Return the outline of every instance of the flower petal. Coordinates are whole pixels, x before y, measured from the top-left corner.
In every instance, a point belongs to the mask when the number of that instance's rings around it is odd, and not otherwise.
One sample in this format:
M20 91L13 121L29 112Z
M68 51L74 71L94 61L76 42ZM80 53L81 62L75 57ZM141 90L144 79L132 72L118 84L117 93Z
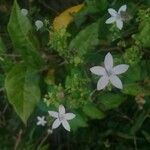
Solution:
M23 16L27 16L28 12L28 10L23 8L22 10L21 8L21 13Z
M90 70L93 74L101 76L99 75L105 75L106 73L105 68L104 68L100 66L95 66L91 68L90 69Z
M65 116L66 120L72 120L76 115L72 113L66 113Z
M120 7L118 13L120 14L121 11L125 12L127 8L127 5L124 5Z
M109 82L109 80L107 76L104 76L100 78L97 84L97 90L101 90L105 88Z
M120 78L114 75L112 76L110 76L110 80L113 85L117 88L122 89L123 88L121 80L119 79Z
M59 114L65 114L65 107L63 105L59 105Z
M59 119L57 119L53 122L52 127L52 129L55 129L59 127L61 123Z
M116 18L115 17L111 17L107 19L105 23L107 24L111 24L111 23L115 22Z
M123 21L120 19L119 18L116 22L117 27L121 30L123 27Z
M63 120L62 124L64 128L68 131L70 131L70 127L69 123L65 120Z
M107 70L111 70L113 66L113 58L110 52L106 54L108 55L105 56L104 63L105 67Z
M58 118L58 112L52 111L48 111L48 114L53 117L56 118Z
M113 68L113 70L114 74L119 75L117 74L121 74L127 71L129 67L129 65L123 64L119 65L118 65Z
M111 8L109 8L108 11L109 12L111 16L115 17L117 15L117 11Z
M36 117L38 118L36 119L41 120L41 117L39 116Z
M38 20L35 22L35 25L37 29L38 30L44 26L42 25L44 25L42 21Z

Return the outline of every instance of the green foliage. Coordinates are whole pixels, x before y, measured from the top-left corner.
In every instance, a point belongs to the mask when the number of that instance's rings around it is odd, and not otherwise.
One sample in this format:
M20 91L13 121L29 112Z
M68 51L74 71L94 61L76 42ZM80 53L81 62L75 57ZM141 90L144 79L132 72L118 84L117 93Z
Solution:
M76 115L75 119L74 119L70 122L71 128L75 131L80 127L87 127L88 126L87 123L87 119L84 117L86 116L84 116L78 111L77 111L73 113L77 114Z
M70 55L68 48L68 39L70 36L70 34L65 30L67 29L63 28L61 29L57 31L58 30L54 31L51 31L50 34L50 39L49 43L51 48L55 50L58 50L56 51L60 54L59 55L64 57L68 56L67 59Z
M23 59L27 64L32 66L37 67L41 66L42 61L41 58L41 57L38 51L39 49L39 44L36 37L34 36L32 27L27 17L21 14L21 11L18 5L16 0L15 0L12 9L10 19L8 25L8 31L14 46L17 51L21 54Z
M145 10L140 10L139 13L139 23L140 21L139 26L139 31L140 31L135 37L139 44L140 43L143 47L150 48L150 37L145 35L149 35L150 33L150 8L149 8Z
M131 65L134 65L139 63L141 58L142 58L142 54L141 49L137 46L133 46L130 48L126 49L125 53L124 54L124 58L125 62Z
M81 58L90 50L94 48L94 46L96 46L98 42L98 36L99 26L99 22L95 22L97 23L93 23L85 28L86 29L81 30L76 36L70 43L69 48L70 49L76 52Z
M150 141L149 119L150 113L150 55L150 36L150 15L149 0L137 1L126 0L127 10L125 17L131 18L123 21L123 29L119 30L114 23L109 25L104 22L111 16L108 12L108 8L114 8L116 11L126 1L120 0L86 0L79 6L83 6L79 12L69 14L69 20L66 19L67 26L58 30L54 30L53 21L58 14L64 9L73 4L75 0L69 1L35 1L29 1L28 15L24 16L21 12L21 8L27 8L23 5L18 5L17 0L14 0L13 7L8 0L5 0L0 5L0 82L0 149L5 150L11 150L16 146L18 150L35 150L40 144L42 150L54 149L58 150L62 149L95 150L113 150L124 150L129 149L148 150ZM109 86L103 90L99 91L95 89L99 77L91 75L90 68L93 66L104 65L103 60L108 52L112 53L114 60L114 66L120 64L128 64L130 69L124 74L119 76L123 84L123 89L119 90L109 84ZM61 126L48 135L46 130L51 128L54 119L50 118L48 114L48 110L56 110L60 104L64 105L67 112L73 112L76 116L74 119L69 121L71 128L74 132L67 135ZM45 116L47 123L45 127L37 126L37 116ZM46 20L43 28L36 31L36 27L34 23L37 20ZM17 116L19 116L26 126L23 125ZM59 9L62 2L61 11ZM63 17L66 18L66 13Z
M25 124L27 123L27 120L33 111L40 99L40 95L39 82L39 78L37 74L36 75L36 70L32 69L33 68L28 68L23 64L19 64L15 66L14 66L11 71L7 74L5 81L5 87L6 89L9 102L12 104L15 110Z
M126 100L126 97L123 95L119 94L105 93L103 94L102 94L98 97L99 99L100 107L101 105L102 109L106 110L113 109L119 107L120 104L123 103L124 100Z
M105 117L105 116L104 112L103 112L96 108L96 106L91 103L86 104L83 108L83 112L88 116L93 119L101 119Z

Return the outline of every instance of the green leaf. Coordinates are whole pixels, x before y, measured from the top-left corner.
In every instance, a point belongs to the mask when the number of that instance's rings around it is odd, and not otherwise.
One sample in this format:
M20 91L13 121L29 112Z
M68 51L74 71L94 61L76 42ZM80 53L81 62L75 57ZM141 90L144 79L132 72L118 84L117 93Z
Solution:
M22 57L29 65L40 66L42 62L41 57L38 51L36 51L40 49L39 48L38 42L36 38L33 33L32 27L28 18L27 17L22 15L18 3L17 5L17 1L15 0L13 6L11 13L10 19L8 25L8 31L12 41L15 48L22 56Z
M99 98L99 102L101 107L106 110L113 109L119 107L120 104L123 103L126 98L126 97L120 94L106 93L104 93L100 95Z
M86 122L87 120L85 116L83 117L81 113L77 111L75 111L74 114L76 114L76 117L70 121L71 128L75 131L80 127L87 127L87 123Z
M147 22L141 23L140 29L138 30L141 30L139 34L136 35L136 38L140 41L143 46L143 47L150 48L150 37L148 36L146 36L150 34L150 20L147 20Z
M150 143L150 134L145 131L142 131L142 133L147 141Z
M122 93L130 95L135 96L139 94L143 94L142 93L146 96L150 95L149 88L150 87L146 87L141 85L137 83L132 83L134 84L128 84L124 85L124 87L122 91Z
M97 108L95 108L97 107L93 105L95 104L90 103L86 105L83 107L83 112L88 116L93 119L101 119L105 117L105 114Z
M130 131L131 134L133 135L137 134L136 133L141 127L148 116L149 110L148 111L144 111L139 114L135 119L134 125L132 127Z
M7 75L5 81L5 86L9 102L12 104L16 112L20 117L25 124L26 124L28 118L33 111L35 107L38 103L40 99L40 89L38 83L39 85L39 78L38 76L33 69L29 68L26 68L25 65L21 64L17 64L19 65L15 65L12 69Z
M82 56L87 53L87 51L91 49L96 45L97 45L98 38L99 24L97 21L96 23L94 23L86 27L85 29L81 30L71 42L69 46L69 49L74 50L76 50L79 55Z

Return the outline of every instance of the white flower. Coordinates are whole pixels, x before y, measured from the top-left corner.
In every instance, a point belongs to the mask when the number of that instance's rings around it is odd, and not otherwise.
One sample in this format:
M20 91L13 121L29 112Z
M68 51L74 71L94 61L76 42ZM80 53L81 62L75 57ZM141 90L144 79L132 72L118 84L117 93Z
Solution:
M26 9L21 9L21 13L23 16L27 16L28 12L28 10Z
M75 116L75 114L71 113L65 113L65 109L63 105L60 105L59 108L58 112L52 111L48 111L49 115L55 118L56 118L56 119L52 125L52 129L56 129L57 128L62 124L63 127L68 131L70 131L70 126L68 122L68 120L70 120L74 118Z
M126 12L127 7L128 6L124 5L119 8L118 12L115 10L111 8L108 9L108 11L111 16L110 18L106 20L106 24L110 24L114 22L116 22L117 27L121 30L123 27L123 23L124 19L121 14L121 12Z
M52 134L53 132L53 130L52 129L48 129L47 132L48 134Z
M111 54L109 52L105 57L104 63L104 67L99 66L95 66L91 68L90 67L90 71L94 74L99 75L97 76L102 76L99 80L97 84L97 90L101 90L105 88L108 85L109 81L117 88L121 89L123 88L122 83L118 76L117 75L121 74L127 71L129 67L129 66L125 64L121 64L114 67L113 66L113 58Z
M44 125L48 122L46 120L45 122L45 117L44 116L40 117L38 115L37 120L38 118L37 125L46 126Z
M39 20L38 19L35 23L35 25L37 29L38 30L43 27L43 22Z

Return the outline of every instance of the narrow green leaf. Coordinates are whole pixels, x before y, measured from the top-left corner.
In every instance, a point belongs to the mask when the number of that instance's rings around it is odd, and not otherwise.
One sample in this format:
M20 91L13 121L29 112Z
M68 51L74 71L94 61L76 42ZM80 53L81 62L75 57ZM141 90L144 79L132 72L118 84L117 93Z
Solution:
M150 143L150 134L145 131L142 131L142 133L147 141Z
M8 25L8 31L12 41L15 48L22 56L22 57L28 64L33 65L39 66L41 63L41 57L38 51L39 50L39 46L36 38L33 33L32 27L28 18L25 16L21 14L21 11L18 4L17 5L17 1L15 0L13 6L11 13L10 19Z
M131 134L134 135L135 135L135 134L141 127L148 116L148 114L149 110L148 112L144 111L138 115L135 119L134 125L132 127L130 131Z
M16 112L20 117L25 124L26 124L28 118L33 111L40 99L40 89L38 84L39 80L39 78L37 74L34 72L36 71L25 67L25 65L21 64L17 64L19 65L14 66L11 71L7 74L5 81L5 86L9 102L12 104Z

